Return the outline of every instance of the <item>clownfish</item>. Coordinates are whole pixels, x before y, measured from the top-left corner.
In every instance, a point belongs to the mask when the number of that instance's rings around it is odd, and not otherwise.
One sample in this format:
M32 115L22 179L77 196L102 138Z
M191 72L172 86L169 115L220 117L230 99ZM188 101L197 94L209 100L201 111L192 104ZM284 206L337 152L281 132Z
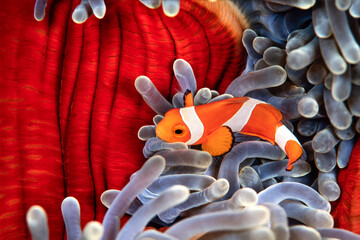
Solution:
M167 142L182 142L188 145L201 145L201 149L208 152L213 156L220 156L230 151L234 142L233 132L238 132L246 135L257 136L275 145L275 143L287 154L289 161L286 170L290 171L293 167L293 163L301 157L303 150L301 145L298 140L288 128L281 123L282 115L280 111L268 103L248 97L239 97L227 99L196 106L194 106L192 94L189 90L185 92L184 99L185 107L169 110L161 121L156 125L156 135L161 139Z

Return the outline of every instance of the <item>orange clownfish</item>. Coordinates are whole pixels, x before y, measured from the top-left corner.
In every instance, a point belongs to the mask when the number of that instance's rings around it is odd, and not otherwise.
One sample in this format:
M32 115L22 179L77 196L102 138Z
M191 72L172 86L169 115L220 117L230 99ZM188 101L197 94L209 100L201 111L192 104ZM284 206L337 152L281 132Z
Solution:
M156 135L161 139L167 142L182 142L188 145L201 145L202 150L209 152L213 156L218 156L226 153L231 150L234 142L234 138L232 132L237 132L248 135L256 136L268 141L275 145L275 143L287 154L289 161L286 170L292 170L294 162L300 158L303 152L302 147L298 140L289 129L282 124L282 116L281 112L269 104L265 102L247 97L238 97L200 105L194 107L192 93L188 91L184 94L185 107L170 110L166 113L164 118L160 121L156 127Z

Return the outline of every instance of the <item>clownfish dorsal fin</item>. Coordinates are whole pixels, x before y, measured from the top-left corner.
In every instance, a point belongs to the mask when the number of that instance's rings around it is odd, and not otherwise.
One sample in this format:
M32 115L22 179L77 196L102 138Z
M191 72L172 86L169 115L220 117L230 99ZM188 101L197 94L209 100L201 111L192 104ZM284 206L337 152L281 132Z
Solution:
M234 141L234 137L232 131L229 127L226 126L222 126L222 127L218 129L214 132L209 135L207 139L201 146L202 150L209 152L211 156L218 156L226 153L230 151L233 145Z
M194 106L193 96L191 90L187 89L184 94L184 106L186 107L190 107Z

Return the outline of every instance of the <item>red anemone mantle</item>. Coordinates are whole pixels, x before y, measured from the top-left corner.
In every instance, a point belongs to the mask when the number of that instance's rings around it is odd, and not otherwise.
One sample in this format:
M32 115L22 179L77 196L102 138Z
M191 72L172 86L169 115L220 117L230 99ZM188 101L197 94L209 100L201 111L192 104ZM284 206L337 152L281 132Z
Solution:
M338 182L341 189L341 195L338 201L333 205L332 214L334 218L335 222L335 226L338 227L350 230L360 235L360 203L359 199L360 193L360 141L359 137L353 149L349 164L347 168L340 171L338 177Z
M15 0L1 2L0 23L0 199L0 239L20 239L29 238L25 222L25 213L30 206L36 204L43 206L48 213L51 239L63 239L64 231L59 205L65 196L75 196L81 203L82 224L94 219L102 221L105 209L99 201L100 194L106 189L113 188L120 189L128 182L130 174L137 170L145 160L142 154L143 143L135 137L140 126L150 123L154 114L134 89L134 79L141 74L149 76L163 95L169 99L176 90L171 64L177 58L184 58L193 66L199 87L205 86L222 92L232 80L240 74L246 58L241 42L242 30L247 27L246 22L233 5L225 1L214 3L198 0L182 0L180 14L174 18L166 17L161 10L148 9L136 0L106 0L107 12L104 19L99 20L92 17L83 24L74 24L70 15L80 0L48 1L45 19L38 23L33 17L34 0ZM340 172L339 181L343 193L333 213L337 226L359 232L359 166L360 146L359 141L355 147L348 168Z
M121 189L128 181L130 175L144 163L142 152L143 143L137 139L137 131L142 125L151 124L153 113L134 88L134 79L140 75L148 75L163 95L169 97L177 91L172 70L172 63L177 58L183 58L193 66L199 87L207 87L223 91L230 82L242 72L246 58L241 42L242 31L246 23L234 5L225 1L210 4L206 1L181 1L181 11L176 18L165 17L161 9L150 10L136 0L108 0L106 17L101 20L92 17L83 24L75 24L71 19L71 13L80 1L48 1L45 19L38 23L33 16L34 0L2 1L0 17L0 123L0 234L3 239L20 239L29 238L25 222L25 213L32 204L42 205L48 213L51 239L63 239L64 232L60 210L61 201L67 196L74 196L80 201L83 224L93 219L102 220L105 210L99 201L100 193L109 188Z

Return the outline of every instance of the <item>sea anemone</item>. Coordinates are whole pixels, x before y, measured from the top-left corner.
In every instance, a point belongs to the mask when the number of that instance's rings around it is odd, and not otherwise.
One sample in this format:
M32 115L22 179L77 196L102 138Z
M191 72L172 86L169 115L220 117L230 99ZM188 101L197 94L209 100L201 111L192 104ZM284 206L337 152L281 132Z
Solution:
M31 145L26 138L20 139L22 146L9 145L9 140L3 145L29 158L26 163L43 158L33 149L44 148L52 166L44 171L41 163L34 164L34 169L21 168L20 174L9 165L3 170L23 176L22 183L33 182L29 189L36 189L41 176L47 175L45 186L61 181L59 194L43 189L40 204L57 206L61 196L75 195L84 206L81 218L79 204L74 198L65 198L62 208L68 239L100 239L127 238L184 239L195 237L201 239L271 239L336 237L343 239L358 239L359 236L345 230L333 228L329 202L337 200L342 190L341 200L335 209L339 226L356 231L354 196L348 193L353 189L357 168L351 168L350 153L360 130L357 68L360 59L357 32L358 5L356 1L259 1L241 1L213 3L190 1L162 1L163 10L147 11L144 6L155 8L160 6L161 1L123 2L119 3L85 0L72 6L67 2L49 3L50 10L57 9L53 16L45 13L46 1L36 0L34 18L50 23L60 23L51 33L56 41L49 41L46 50L32 52L35 58L46 55L42 65L49 67L40 77L51 81L40 81L44 86L40 92L31 82L25 82L14 96L5 94L6 109L24 109L23 119L31 118L28 110L38 113L49 112L47 120L32 119L31 124L17 124L16 128L37 131L40 125L48 130L48 141L38 141L34 132L30 133ZM136 134L123 133L122 129L137 129L131 121L147 125L152 114L148 111L142 112L141 116L127 116L127 112L137 112L140 100L125 81L118 81L119 76L131 76L135 73L149 75L137 78L135 85L143 98L157 114L153 119L155 126L170 108L183 107L182 95L186 88L196 92L198 86L202 87L193 98L196 105L233 97L248 96L270 103L283 113L284 123L300 139L307 156L298 161L291 172L285 172L287 160L279 148L256 138L236 134L236 144L226 156L212 159L208 153L193 149L181 143L168 143L156 138L154 125L142 127L137 135L146 142L143 153L148 160L142 169L132 175L130 182L122 191L110 190L101 194L105 189L122 187L129 176L121 173L124 166L133 173L138 167L141 159L139 145L130 140L124 149L118 149L116 142L124 143ZM174 47L145 51L146 59L135 64L138 69L130 73L131 62L137 57L132 52L100 47L108 45L129 44L137 50L144 45L157 46L159 40L151 31L166 35L168 40L175 43ZM33 239L47 239L49 232L45 213L41 207L32 207L28 213L27 220ZM5 206L19 205L19 194L32 204L36 191L25 191L20 194L17 186L6 199ZM352 169L350 188L341 188L337 182L337 173L343 168ZM100 219L106 210L100 206L100 200L109 208L102 224L91 221L81 232L80 219ZM58 222L57 233L62 232L58 210L50 209L50 229ZM174 74L181 88L177 93L172 80L167 84L162 84L163 78L173 79L170 63L175 59ZM243 65L240 37L248 54L245 71L240 75ZM133 216L119 231L119 219L126 211ZM147 223L158 228L163 226L170 227L163 232L154 229L143 231ZM44 32L39 28L33 42L46 40ZM14 155L5 148L3 161L11 161ZM86 24L66 27L71 10L73 22ZM192 16L202 24L188 28ZM100 28L99 21L90 17L92 13L98 18L103 18L100 32L91 30ZM1 131L7 131L13 128L7 119ZM27 79L25 70L17 75L16 80ZM106 35L121 27L125 29L121 34ZM123 68L113 71L111 66L121 62ZM82 55L90 65L77 64ZM129 98L137 102L122 109ZM17 115L8 114L8 119L19 122ZM51 104L37 110L39 101ZM236 3L247 19L234 10ZM215 28L218 18L220 23L229 27ZM145 38L135 32L133 28L139 28ZM119 157L130 163L119 165ZM7 221L21 215L14 212ZM16 69L5 62L3 68ZM109 65L100 59L113 59ZM62 53L66 40L71 42ZM104 17L116 13L118 18ZM243 26L252 28L242 33ZM46 92L50 96L38 98ZM42 72L40 67L31 72ZM141 67L150 61L150 67ZM7 201L16 195L15 201ZM171 18L163 17L162 11ZM97 81L98 77L107 81Z
M320 131L314 136L313 141L303 140L310 147L304 147L310 157L307 161L302 160L295 163L294 169L290 172L284 171L288 160L282 160L285 155L279 148L265 142L249 139L243 136L241 140L238 140L232 150L221 159L214 159L212 165L205 173L220 179L226 179L230 186L223 200L230 199L236 191L244 187L249 187L260 193L258 204L267 203L281 204L289 217L314 228L332 228L334 223L330 211L330 205L328 201L334 201L340 196L340 189L336 181L335 173L336 157L334 148L338 141L321 152L316 146L320 144L320 148L324 148L320 133L326 134ZM259 90L249 85L249 79L260 83L253 86L258 86L265 81L262 72L269 71L265 76L272 76L271 81L265 82L271 87L275 87L285 82L282 68L278 66L271 66L244 74L232 82L227 91L226 95L219 95L214 91L206 89L200 89L194 97L194 104L203 104L225 98L232 97L229 92L237 94L237 90L243 92L236 96L243 96ZM182 107L181 100L175 94L172 107L164 98L160 102L161 96L148 77L140 76L135 82L136 87L146 101L154 111L161 114L176 106ZM147 141L144 150L144 155L148 157L154 154L161 154L166 151L168 155L176 155L179 160L181 155L192 149L179 151L170 147L170 144L156 138L154 126L143 126L139 132L139 138ZM185 60L176 60L174 64L174 72L179 82L181 89L190 89L195 92L196 88L195 78L190 65ZM167 182L171 183L183 173L178 171L168 173L165 171ZM298 227L291 231L295 233L304 231L313 236L321 234L307 228ZM149 192L156 195L156 191L160 192L165 189L153 189L151 187L140 195L139 198L150 197ZM318 152L325 154L329 152L335 154L333 158L322 156L317 156ZM303 117L299 115L295 119L293 114L288 114L293 121ZM182 174L182 178L188 178L190 183L192 177L187 174ZM200 212L196 210L185 213L186 216ZM315 188L319 193L305 185L306 184ZM257 78L250 78L254 74L259 74ZM161 119L160 115L153 119ZM287 199L298 201L283 201ZM186 210L191 209L188 204ZM174 146L181 143L173 143ZM319 217L311 219L315 215Z
M222 89L243 70L245 59L245 53L241 44L241 37L244 19L232 2L182 1L180 11L175 18L166 17L161 9L149 9L139 1L106 0L106 15L100 20L93 15L82 24L75 24L72 19L72 12L81 1L48 1L43 21L34 20L34 1L27 0L22 2L12 1L4 5L3 14L0 14L0 30L4 33L0 40L1 45L0 70L0 130L1 198L3 203L0 207L3 237L25 238L29 236L24 220L27 211L33 204L41 205L47 212L51 239L63 239L65 234L60 211L61 201L68 196L74 196L81 205L81 217L83 224L89 220L102 220L106 211L100 200L101 193L108 189L121 189L128 182L130 177L145 161L141 149L143 145L137 137L137 130L152 118L153 112L147 107L134 87L134 78L145 73L152 78L162 94L166 96L176 91L171 68L175 55L186 59L194 66L198 66L196 72L203 77L197 77L199 85Z
M67 232L67 239L195 239L237 239L241 237L245 239L256 239L260 236L264 239L293 239L306 235L312 239L319 239L323 237L337 237L341 239L359 239L357 235L345 230L332 228L333 222L330 213L330 204L313 189L303 184L297 183L278 183L257 194L252 188L243 188L238 190L231 199L210 204L200 209L191 211L191 217L185 218L170 226L163 232L158 231L153 228L145 230L146 225L158 214L159 218L164 211L173 211L173 206L190 200L189 189L182 185L174 185L165 189L154 198L143 205L136 203L135 197L146 187L153 184L154 180L163 172L166 166L166 160L160 156L151 157L125 187L120 191L109 190L102 195L102 202L109 207L102 224L94 221L86 224L82 232L80 224L80 207L78 201L72 197L66 198L62 203L62 212ZM27 222L33 239L48 239L49 233L47 225L47 217L45 211L39 206L32 206L27 213ZM119 227L119 220L133 205L137 205L132 217L123 227ZM289 226L287 216L305 224ZM276 205L281 202L281 206Z

